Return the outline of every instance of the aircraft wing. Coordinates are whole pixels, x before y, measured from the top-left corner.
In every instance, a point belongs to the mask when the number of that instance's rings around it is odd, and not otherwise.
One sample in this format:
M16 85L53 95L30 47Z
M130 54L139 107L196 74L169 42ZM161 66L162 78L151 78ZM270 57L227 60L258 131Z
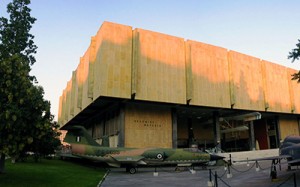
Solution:
M115 167L120 167L121 164L125 164L138 165L147 165L147 163L143 161L144 157L142 156L110 156L111 158L115 160L115 162L108 162L109 165Z
M98 156L88 155L82 155L72 154L76 156L75 157L79 158L88 159L92 161L101 161L101 158L100 160Z
M235 162L241 162L254 161L258 161L273 160L278 160L292 158L290 155L279 155L281 156L276 156L266 157L251 159L246 160L242 160L234 161Z
M294 160L288 161L288 164L293 164L300 163L300 159L296 159Z
M145 158L142 156L111 156L112 158L119 162L124 163L133 163L131 162L135 163L139 162L143 159Z

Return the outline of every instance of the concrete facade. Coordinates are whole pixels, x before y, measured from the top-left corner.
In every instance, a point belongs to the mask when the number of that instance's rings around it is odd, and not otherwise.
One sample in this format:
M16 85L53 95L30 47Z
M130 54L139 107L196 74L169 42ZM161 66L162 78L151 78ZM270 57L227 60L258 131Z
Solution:
M298 71L224 48L141 29L132 29L132 27L108 22L104 22L96 35L91 38L91 43L85 54L81 58L78 66L60 97L58 120L62 127L81 123L85 123L95 137L100 139L105 134L115 138L110 140L115 146L136 147L147 147L151 146L168 147L178 146L180 139L191 135L186 128L190 120L195 132L196 139L207 142L213 142L213 124L205 126L206 122L199 120L205 117L204 113L212 113L218 111L227 111L219 113L220 117L234 111L238 113L248 111L260 112L277 120L277 139L281 139L290 134L299 134L300 97L296 97L300 92L300 85L291 80L291 75ZM105 126L112 129L108 134L100 130ZM183 108L187 108L189 115L179 117L185 112ZM196 114L201 116L192 116L195 110ZM207 121L214 119L210 116ZM107 125L114 124L114 128Z

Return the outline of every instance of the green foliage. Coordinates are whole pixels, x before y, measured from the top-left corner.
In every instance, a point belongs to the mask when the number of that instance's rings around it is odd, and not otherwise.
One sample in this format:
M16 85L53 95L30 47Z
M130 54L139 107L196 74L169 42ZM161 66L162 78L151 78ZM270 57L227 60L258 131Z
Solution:
M9 159L6 163L7 173L3 175L0 175L0 186L7 187L46 187L89 187L95 187L103 177L105 173L105 170L101 168L90 167L59 160L54 159L50 160L44 159L40 162L36 163L30 158L25 162L20 162L15 164L11 164Z
M294 60L299 60L300 57L300 40L298 40L299 43L296 44L296 48L295 48L291 50L293 51L289 52L288 59L292 59L292 62L296 61ZM299 72L292 75L292 80L297 80L298 83L300 83L300 70Z
M29 32L36 19L30 16L30 8L27 7L30 3L30 0L14 0L13 2L8 4L7 8L7 12L11 15L9 20L3 17L0 18L0 37L1 41L0 48L0 60L6 59L15 55L18 55L24 65L28 68L35 63L35 59L33 55L36 53L37 46L34 44L33 40L34 36L31 34Z
M27 145L23 150L22 155L21 153L20 159L24 159L22 157L23 155L26 159L26 152L33 152L34 154L35 161L37 161L41 158L46 157L51 154L54 154L56 149L61 145L60 139L56 138L61 134L58 130L59 126L57 123L53 122L54 123L45 123L50 125L45 125L44 124L43 129L35 129L35 136L30 140L32 143Z
M300 40L297 41L299 42L297 45L296 43L296 48L294 49L292 49L291 53L290 51L288 57L290 60L291 58L293 62L296 60L298 60L300 56L300 44Z
M53 129L58 128L52 123L53 117L50 112L50 102L43 99L44 91L42 87L37 85L36 77L30 75L31 66L36 62L34 56L37 48L33 41L34 36L29 32L36 19L30 16L30 10L28 7L30 0L13 0L7 7L7 11L10 15L9 19L2 17L0 19L0 106L0 154L5 154L10 156L16 158L26 149L31 145L35 146L45 142L44 138L49 138L49 136L53 138L54 134L52 133ZM4 169L0 167L0 174Z
M292 80L297 80L298 83L300 83L300 70L299 72L292 75Z

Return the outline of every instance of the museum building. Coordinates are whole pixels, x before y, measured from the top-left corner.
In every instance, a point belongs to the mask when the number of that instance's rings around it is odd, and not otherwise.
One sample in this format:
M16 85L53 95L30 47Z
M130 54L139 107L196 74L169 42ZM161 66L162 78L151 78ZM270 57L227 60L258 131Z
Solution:
M103 137L109 137L110 147L134 147L138 148L147 147L187 147L194 145L204 149L217 147L227 152L277 148L285 137L291 135L299 135L300 111L300 84L292 80L290 76L298 71L286 67L220 47L164 34L109 22L104 22L95 36L91 38L90 46L82 57L76 70L72 72L72 76L60 97L58 120L62 130L77 125L85 126L94 139L101 144Z

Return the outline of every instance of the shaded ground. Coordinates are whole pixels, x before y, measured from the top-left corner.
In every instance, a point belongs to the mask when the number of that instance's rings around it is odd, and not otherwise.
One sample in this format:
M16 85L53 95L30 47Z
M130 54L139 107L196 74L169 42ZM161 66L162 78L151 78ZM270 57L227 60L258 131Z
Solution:
M125 172L125 169L115 168L111 169L101 186L103 187L114 186L124 186L122 187L131 186L153 186L157 187L174 186L208 186L209 176L209 170L198 167L195 168L196 173L192 174L188 169L180 172L175 172L173 168L159 167L161 168L157 168L158 176L153 176L154 168L140 168L136 174L129 174ZM230 170L233 178L227 178L228 170L224 170L224 166L218 167L211 167L212 173L217 172L218 178L218 187L229 186L236 187L240 186L247 187L270 187L281 186L285 187L290 186L294 186L293 173L296 173L298 187L300 184L300 170L286 171L288 165L284 164L282 166L282 170L278 172L278 178L275 182L270 179L270 168L271 162L267 161L259 163L260 171L256 171L256 167L255 163L245 164L233 165ZM214 180L214 176L212 176L212 180ZM277 168L279 171L279 166Z

